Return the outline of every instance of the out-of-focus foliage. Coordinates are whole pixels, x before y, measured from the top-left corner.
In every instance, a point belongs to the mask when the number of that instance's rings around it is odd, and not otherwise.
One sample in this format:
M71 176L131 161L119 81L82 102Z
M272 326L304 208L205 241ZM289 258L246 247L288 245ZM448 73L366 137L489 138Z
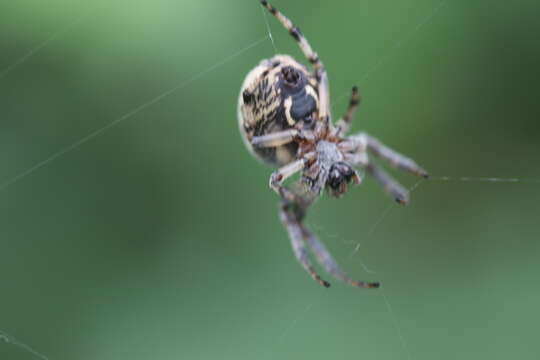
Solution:
M536 359L540 350L538 342L540 182L499 183L430 181L419 185L408 208L395 207L380 220L391 201L369 180L338 201L322 199L306 219L347 270L357 278L382 281L383 290L365 291L334 283L328 291L314 283L297 264L276 214L277 197L266 187L270 170L248 156L237 131L236 100L243 77L261 59L275 54L269 39L235 56L268 33L258 1L128 1L102 2L22 0L0 4L0 73L0 120L0 182L7 181L113 121L129 115L119 123L0 191L1 275L0 328L54 359L402 359L463 359ZM335 116L345 108L350 87L357 83L364 99L353 128L366 130L420 162L434 175L539 179L539 1L447 1L432 17L437 0L375 1L278 1L274 4L299 24L328 67ZM292 40L273 18L267 17L279 51L302 57ZM10 344L0 343L0 359L33 359L31 354ZM176 86L178 90L138 112L139 107ZM417 179L397 175L407 186ZM401 342L394 321L398 323L406 345ZM394 312L390 314L383 296L387 296ZM349 256L359 241L359 252Z

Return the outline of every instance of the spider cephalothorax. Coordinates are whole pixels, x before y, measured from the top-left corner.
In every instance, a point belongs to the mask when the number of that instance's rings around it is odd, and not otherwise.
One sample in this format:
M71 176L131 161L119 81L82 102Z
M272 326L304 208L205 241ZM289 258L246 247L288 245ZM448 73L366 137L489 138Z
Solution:
M412 160L387 147L366 133L345 136L350 126L353 115L359 103L358 91L354 86L347 111L334 125L331 121L329 110L329 91L326 71L321 61L300 31L291 21L265 0L260 1L282 24L296 41L313 68L312 72L288 55L279 55L261 61L246 77L242 86L238 103L238 119L242 137L249 151L257 158L270 165L280 167L270 176L270 187L281 196L280 217L289 234L295 255L306 271L322 285L328 287L329 283L321 279L312 266L307 255L306 244L313 252L319 263L333 276L351 285L370 288L378 287L379 283L352 280L338 265L317 237L304 226L302 221L307 209L325 189L334 197L344 195L350 183L359 184L361 180L354 167L360 168L375 179L398 203L407 204L408 192L384 171L370 160L368 153L387 161L392 166L418 176L427 177L427 173ZM302 173L301 180L290 189L282 184L286 179L298 172Z

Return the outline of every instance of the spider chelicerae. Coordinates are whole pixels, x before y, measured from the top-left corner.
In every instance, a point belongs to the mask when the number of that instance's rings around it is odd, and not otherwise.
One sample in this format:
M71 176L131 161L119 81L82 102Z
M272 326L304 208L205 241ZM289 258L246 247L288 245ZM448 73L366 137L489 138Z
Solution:
M289 235L295 256L312 278L325 287L331 286L317 274L309 259L306 246L310 248L321 266L334 277L354 286L366 288L378 288L380 283L354 280L341 269L323 244L303 223L307 208L326 190L332 197L339 197L347 191L349 183L359 184L361 180L355 168L361 168L377 182L400 204L406 204L409 200L408 191L369 159L368 153L385 160L393 167L426 178L429 174L412 160L389 148L373 137L363 132L346 137L359 102L358 89L353 87L348 109L335 125L331 122L330 113L329 90L327 74L323 64L299 29L285 16L265 0L261 0L262 5L286 28L297 43L312 67L311 71L288 55L278 55L261 61L246 77L241 89L238 105L238 120L243 140L251 153L265 163L278 168L270 177L270 186L282 199L279 212L280 218ZM283 186L284 180L301 171L301 179L290 187Z

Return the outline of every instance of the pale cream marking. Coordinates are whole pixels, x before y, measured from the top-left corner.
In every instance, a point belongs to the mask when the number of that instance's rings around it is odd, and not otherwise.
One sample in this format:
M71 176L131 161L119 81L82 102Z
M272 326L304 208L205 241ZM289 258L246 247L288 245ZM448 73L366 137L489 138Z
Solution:
M295 121L292 117L290 113L292 106L293 101L291 96L289 96L286 100L285 98L284 105L286 118L289 125L293 126L295 125Z
M319 107L319 100L316 92L313 87L312 87L308 85L305 89L307 94L312 96L316 102L316 109L320 108Z

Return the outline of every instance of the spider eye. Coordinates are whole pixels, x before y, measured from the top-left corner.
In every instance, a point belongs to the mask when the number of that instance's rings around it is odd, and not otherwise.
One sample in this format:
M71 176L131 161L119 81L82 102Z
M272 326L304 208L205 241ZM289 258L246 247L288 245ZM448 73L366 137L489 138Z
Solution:
M244 104L250 104L253 100L254 97L252 93L251 93L246 90L242 93L242 95Z

